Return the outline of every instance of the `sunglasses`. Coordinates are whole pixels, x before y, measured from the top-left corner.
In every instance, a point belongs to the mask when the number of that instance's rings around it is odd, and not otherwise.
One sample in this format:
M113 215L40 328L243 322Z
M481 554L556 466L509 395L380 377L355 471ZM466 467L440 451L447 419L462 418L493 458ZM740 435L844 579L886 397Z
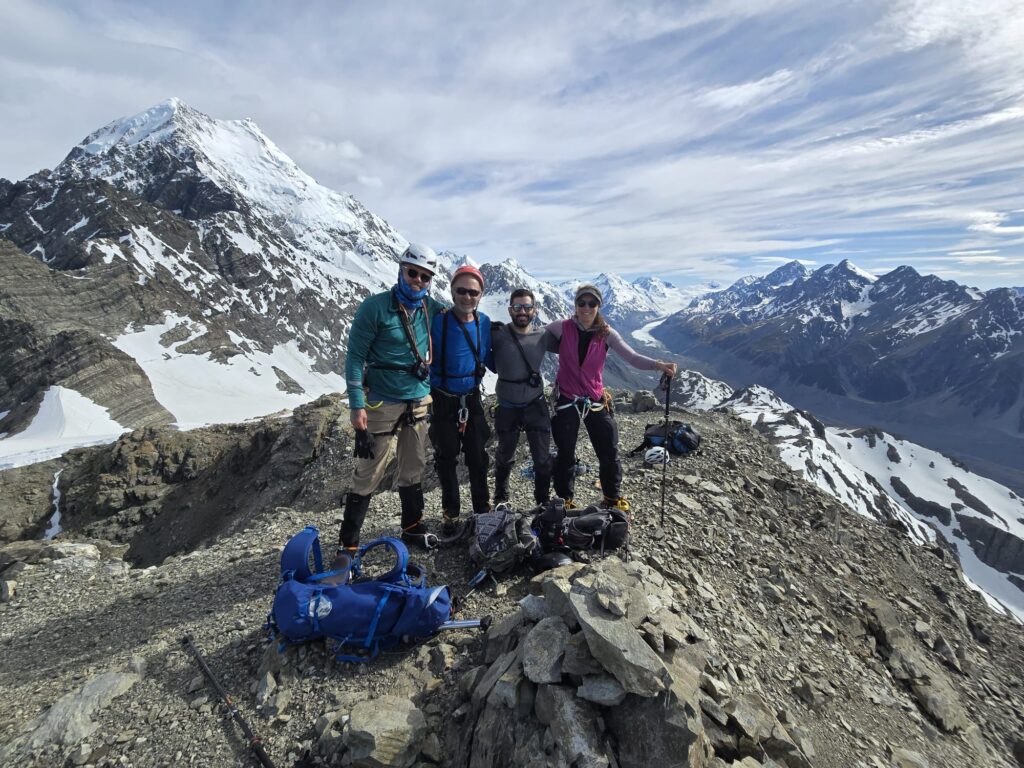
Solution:
M461 296L469 296L473 298L477 297L481 294L480 290L462 287L457 287L453 289L455 293Z
M431 281L433 277L432 273L415 269L411 267L406 267L405 270L408 279L413 280L419 279L426 283Z
M519 313L528 313L534 310L534 305L532 304L515 303L509 306L514 312Z
M576 306L580 308L596 308L599 306L599 302L595 299L587 299L581 298L576 301Z

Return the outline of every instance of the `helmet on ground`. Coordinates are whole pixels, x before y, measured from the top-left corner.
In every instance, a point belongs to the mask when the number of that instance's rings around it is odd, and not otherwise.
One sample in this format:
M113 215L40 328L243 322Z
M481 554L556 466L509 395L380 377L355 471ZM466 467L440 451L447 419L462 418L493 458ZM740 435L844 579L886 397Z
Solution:
M663 465L669 463L669 453L663 446L655 446L646 451L644 455L644 463L652 465Z
M437 273L438 257L434 250L427 246L419 244L410 243L399 259L400 262L410 264L428 270L432 273Z

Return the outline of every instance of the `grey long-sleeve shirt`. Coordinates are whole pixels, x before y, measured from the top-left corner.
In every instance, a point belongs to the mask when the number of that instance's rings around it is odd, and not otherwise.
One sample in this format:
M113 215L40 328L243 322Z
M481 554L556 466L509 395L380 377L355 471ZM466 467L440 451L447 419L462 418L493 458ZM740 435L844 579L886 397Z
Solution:
M543 341L545 333L544 329L532 329L525 333L516 335L526 356L525 362L511 335L516 333L510 323L498 327L492 324L492 341L495 369L498 375L496 393L499 400L518 405L525 405L543 395L544 380L541 376L540 386L532 387L524 380L529 377L531 369L539 373L546 349Z

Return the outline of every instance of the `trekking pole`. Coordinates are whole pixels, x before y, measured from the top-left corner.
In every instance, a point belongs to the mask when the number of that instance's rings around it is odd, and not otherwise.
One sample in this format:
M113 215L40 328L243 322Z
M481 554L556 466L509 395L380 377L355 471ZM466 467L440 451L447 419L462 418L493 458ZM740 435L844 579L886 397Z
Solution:
M453 619L445 622L438 627L439 630L466 629L472 629L477 628L485 630L488 629L491 623L491 616L486 616L480 619L469 619L457 620Z
M263 746L261 738L252 731L241 715L233 700L224 690L214 675L197 647L191 634L185 634L181 641L191 650L199 664L203 673L212 684L221 698L227 705L232 718L237 722L248 741L251 748L264 768L275 768Z
M661 485L661 499L660 526L664 528L666 483L666 479L668 459L669 427L670 403L672 378L674 378L665 372L662 376L659 386L665 389L665 406L664 429L666 452L663 463L663 467Z

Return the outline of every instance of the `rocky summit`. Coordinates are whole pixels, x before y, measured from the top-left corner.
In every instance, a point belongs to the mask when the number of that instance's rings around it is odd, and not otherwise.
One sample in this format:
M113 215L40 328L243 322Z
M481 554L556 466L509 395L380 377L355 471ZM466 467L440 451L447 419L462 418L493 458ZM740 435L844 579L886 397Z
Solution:
M258 764L181 639L189 632L277 766L575 766L1006 767L1024 766L1024 643L1020 624L991 610L966 584L948 548L916 545L902 526L888 526L857 515L786 467L766 437L731 412L675 412L704 435L700 452L674 459L663 472L624 452L639 444L645 424L659 420L654 397L641 393L619 408L626 493L634 514L628 549L534 574L526 567L460 599L457 618L492 617L488 630L452 630L361 664L339 662L322 642L280 650L262 627L279 577L279 552L290 536L311 523L332 543L341 517L338 500L349 484L351 437L340 399L328 395L286 416L185 432L148 426L105 446L77 450L39 471L2 474L0 508L21 533L0 549L0 764L24 766L221 766ZM430 576L462 597L475 570L463 544L415 556ZM365 538L397 530L398 494L385 490L373 499ZM71 481L61 501L60 535L44 540L52 475L58 462ZM532 495L522 451L512 482L513 498L524 505ZM578 477L578 497L600 496L593 470ZM428 482L427 519L439 521L439 492ZM589 444L582 441L580 461L597 466Z

